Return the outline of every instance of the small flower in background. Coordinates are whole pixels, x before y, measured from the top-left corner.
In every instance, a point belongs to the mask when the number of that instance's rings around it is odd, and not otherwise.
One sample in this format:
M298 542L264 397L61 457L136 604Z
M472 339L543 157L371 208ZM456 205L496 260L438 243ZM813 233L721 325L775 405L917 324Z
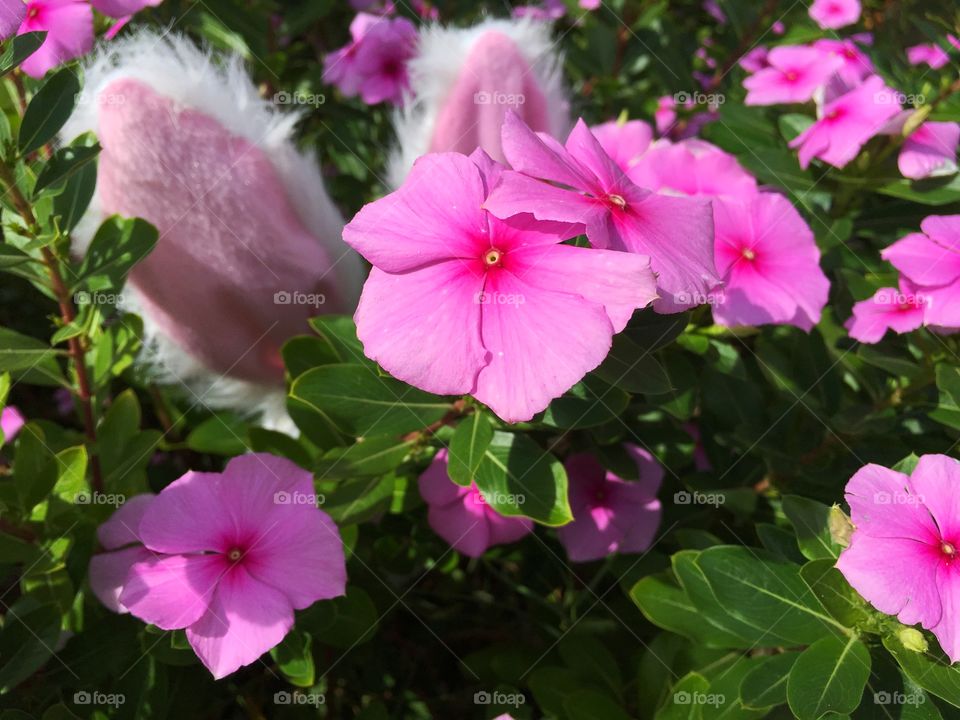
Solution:
M344 47L326 56L323 77L325 82L336 85L344 95L350 97L359 95L366 104L375 104L386 101L398 105L402 103L405 92L409 86L407 63L415 53L417 40L417 27L405 17L394 18L361 13L352 21L350 29L352 40Z
M727 22L726 14L724 13L717 0L703 0L702 7L719 25L725 25Z
M861 14L861 4L859 0L814 0L808 11L811 18L823 29L837 29L857 22Z
M0 0L0 39L5 39L16 33L27 14L27 5L21 0Z
M873 64L865 53L861 50L853 39L821 39L813 42L813 48L838 58L840 62L836 72L844 86L850 90L875 72Z
M948 52L940 46L936 44L931 43L929 44L921 44L907 48L907 59L913 65L927 64L931 69L939 69L947 65L950 60L950 56ZM956 39L951 36L950 41L957 48Z
M592 454L585 453L571 456L565 463L569 479L569 498L574 520L557 530L559 540L564 546L571 562L584 562L601 559L613 553L642 553L648 549L655 538L661 516L661 506L656 497L664 475L663 467L649 452L631 444L625 444L625 449L637 465L638 480L625 480L606 470Z
M658 278L659 297L652 307L659 312L676 312L700 304L694 298L704 294L719 282L712 255L712 223L709 202L692 198L671 197L650 192L631 181L609 156L581 119L563 145L550 138L536 134L511 112L506 119L503 131L503 148L514 171L507 171L485 204L492 214L502 218L530 212L539 220L582 224L594 248L624 250L650 257L651 265Z
M7 443L12 442L25 424L26 420L22 414L16 407L9 406L4 408L0 414L0 428L3 434L3 441Z
M757 46L752 49L743 56L738 62L739 66L749 73L755 73L769 67L768 57L770 52L768 48L761 46Z
M534 5L516 6L512 12L514 18L526 18L541 21L552 21L564 17L567 11L564 0L543 0L540 4Z
M881 253L882 257L889 262L916 287L926 298L924 321L928 325L955 329L960 327L960 215L946 216L931 216L924 219L921 224L922 233L912 233L892 244Z
M955 174L958 170L957 159L957 151L960 144L960 124L953 122L937 122L929 121L922 124L907 137L899 154L898 161L898 168L905 177L912 179L921 179Z
M745 105L769 105L807 102L813 98L818 89L823 88L842 65L842 60L835 55L813 47L801 46L780 46L770 50L765 60L766 67L758 70L743 81L744 87L748 90Z
M895 92L885 85L883 79L875 75L867 79L859 86L825 105L822 110L820 118L790 143L790 148L798 148L801 167L806 169L814 157L841 169L856 157L865 143L880 132L891 118L899 113L901 108Z
M454 483L447 475L448 451L440 450L428 468L419 478L419 489L421 496L428 505L428 522L433 530L459 552L470 557L479 557L492 546L516 542L534 530L532 521L525 518L502 516L488 504L474 482L467 488Z
M646 151L650 146L653 139L653 131L647 123L639 120L624 121L614 120L589 128L603 149L620 168L623 172L627 173Z
M901 334L916 330L924 325L925 310L928 302L916 286L904 278L900 278L899 288L880 288L871 298L856 303L853 308L853 315L845 326L852 338L860 342L870 344L878 343L889 329Z
M189 472L155 496L143 495L131 499L97 533L107 552L91 559L91 587L106 606L167 630L184 629L190 645L217 680L250 663L282 641L294 624L294 610L305 609L317 601L344 595L346 582L345 557L338 529L329 516L313 505L278 502L279 495L314 495L313 476L287 460L266 454L251 454L231 459L223 473Z
M401 189L364 207L344 229L344 239L372 264L355 317L365 354L397 378L419 388L442 395L471 394L509 423L529 420L601 363L610 349L613 335L623 329L635 309L647 306L657 294L649 259L635 254L568 246L560 243L584 232L580 223L539 222L527 213L501 221L483 208L489 193L507 171L479 150L469 157L456 153L429 154L418 160Z
M840 555L836 566L854 589L881 612L895 616L905 625L919 624L933 633L952 662L960 660L960 566L960 524L956 509L956 493L960 483L960 463L947 455L924 455L910 476L873 464L860 469L847 484L845 497L851 509L851 518L855 527L850 544Z

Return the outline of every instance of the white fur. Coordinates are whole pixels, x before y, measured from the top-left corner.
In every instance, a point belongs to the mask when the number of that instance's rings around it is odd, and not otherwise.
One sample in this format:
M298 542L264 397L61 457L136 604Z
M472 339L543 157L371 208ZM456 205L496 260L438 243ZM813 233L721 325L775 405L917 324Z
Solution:
M274 166L297 213L306 228L319 238L340 238L344 222L326 191L314 154L299 151L294 144L294 129L302 114L281 111L271 102L260 97L239 56L217 58L181 36L144 31L102 47L85 65L85 83L75 111L60 135L67 142L85 131L99 132L99 93L117 78L137 79L182 106L194 108L218 120L227 130L261 148ZM143 356L158 382L186 384L192 394L191 400L213 407L230 408L261 416L264 426L290 433L297 432L285 409L285 393L280 389L218 375L188 354L142 311L142 301L136 288L129 284L124 290L123 309L143 316L146 348ZM85 253L103 217L97 196L73 233L75 252ZM351 252L337 264L338 272L345 275L343 287L359 290L363 280L363 267L355 253Z
M417 54L408 65L411 83L412 97L393 117L398 143L391 155L388 166L388 179L392 187L399 187L417 159L428 152L435 122L443 102L455 83L474 45L480 37L491 31L500 32L515 42L527 61L551 109L551 135L563 139L570 128L567 97L563 81L561 58L552 39L549 24L528 19L489 19L469 28L447 28L437 25L421 30Z

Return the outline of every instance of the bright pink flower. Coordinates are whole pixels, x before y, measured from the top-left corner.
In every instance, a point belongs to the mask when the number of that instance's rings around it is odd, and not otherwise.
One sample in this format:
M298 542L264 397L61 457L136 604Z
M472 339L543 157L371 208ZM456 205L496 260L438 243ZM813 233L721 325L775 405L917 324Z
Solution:
M791 324L809 331L818 321L827 302L830 284L819 265L820 253L811 230L791 203L782 195L775 193L761 193L744 201L718 201L714 203L716 230L716 262L726 284L717 292L713 312L715 323L728 326L774 324Z
M822 29L837 29L854 23L859 20L861 12L861 4L859 0L814 0L808 11L810 16Z
M953 122L941 122L927 121L916 129L905 141L898 158L898 167L904 176L911 179L920 179L954 174L958 171L957 158L957 151L960 144L960 124Z
M352 43L325 57L324 81L334 84L347 96L359 95L366 104L373 104L388 101L399 105L409 85L407 62L415 53L417 34L416 26L406 18L393 18L360 13L351 24Z
M569 499L574 518L572 522L558 529L559 540L564 546L571 562L584 562L601 559L613 553L641 553L649 549L656 535L661 516L661 506L656 497L664 475L664 469L650 453L634 445L626 444L625 448L637 465L639 480L625 480L604 468L592 454L584 453L571 456L565 463L569 479Z
M784 23L780 20L775 20L771 25L771 30L774 34L778 36L782 36L786 31L786 27Z
M162 0L91 0L92 6L99 12L105 15L115 18L123 18L134 14L142 10L147 7L155 7L161 4Z
M628 173L631 180L641 187L669 194L716 198L747 198L757 193L756 180L742 168L734 156L703 140L691 138L675 143L659 139L641 157L637 158Z
M907 57L909 62L913 65L926 64L933 69L940 69L949 63L950 59L949 53L938 45L932 44L921 44L907 48Z
M100 541L110 553L93 557L90 580L97 595L111 608L125 610L144 621L166 630L186 628L187 640L217 680L250 663L280 642L293 626L294 610L307 608L315 602L344 594L346 580L345 559L338 528L316 505L312 475L285 459L259 453L232 459L222 474L189 472L156 495L133 499L99 530Z
M52 68L92 50L94 40L93 13L90 3L85 0L28 0L26 7L26 16L20 26L18 34L36 31L47 31L47 37L39 49L22 63L21 67L25 73L36 78L42 77Z
M16 33L27 13L27 5L21 0L0 0L0 40L6 39Z
M432 529L455 549L464 555L471 557L480 557L490 546L514 543L533 531L533 522L526 518L502 516L490 506L475 483L466 488L451 481L447 474L448 452L442 449L419 479L420 494L429 507L428 521Z
M807 168L814 156L835 167L842 168L855 158L865 143L881 131L886 123L901 111L895 92L886 86L879 76L873 75L856 88L825 105L820 118L790 143L791 148L799 148L800 167Z
M580 8L586 10L591 11L599 9L601 5L601 0L579 0L578 4Z
M655 296L655 281L648 258L631 254L561 245L561 241L582 233L582 225L536 222L529 213L504 222L484 210L484 201L505 170L479 150L470 157L455 153L431 154L419 159L401 189L363 208L344 230L344 239L373 265L354 318L366 354L399 379L427 391L445 395L471 394L508 422L527 421L603 361L610 348L613 334L622 330L634 310L648 305Z
M534 133L512 112L506 119L503 132L504 151L514 171L507 171L487 201L486 208L495 215L504 219L522 213L531 213L538 219L583 225L592 245L597 248L623 250L650 256L651 264L658 277L659 298L653 307L660 312L674 312L698 304L694 298L704 294L719 282L713 259L713 230L709 202L694 198L671 197L650 192L631 181L610 157L581 119L563 146L552 138Z
M837 70L840 80L851 89L857 85L863 80L875 72L873 64L868 57L857 45L852 39L819 39L812 44L814 48L825 52L840 59L841 63Z
M749 73L755 73L761 70L769 67L768 59L769 49L762 46L757 46L748 52L739 60L739 64L743 69Z
M924 325L925 310L929 300L918 291L917 287L902 277L898 288L880 288L870 299L858 302L853 306L853 315L845 326L852 338L863 343L872 344L878 343L889 328L900 334L915 330Z
M813 47L801 46L780 46L769 51L766 60L767 67L759 70L744 80L744 87L749 91L744 102L748 105L769 105L807 102L813 98L818 89L822 88L844 63L838 56Z
M381 16L360 12L355 16L350 25L351 42L339 49L325 56L324 61L323 80L327 83L337 86L344 95L353 96L357 94L364 79L356 69L356 58L365 34L371 27L384 20Z
M933 633L952 662L960 660L960 567L957 562L960 545L960 520L956 500L960 479L960 466L956 460L945 455L924 455L910 476L873 464L865 466L853 476L847 485L845 497L851 509L851 518L855 527L850 544L840 555L837 567L854 589L881 612L895 616L905 625L919 624Z
M921 224L922 233L913 233L892 244L880 254L921 290L928 299L926 307L925 320L927 324L947 328L960 328L960 215L927 217Z
M657 107L654 112L654 119L657 132L660 135L665 135L673 128L676 123L677 117L676 109L677 105L676 100L671 96L663 96L658 99Z
M628 172L650 145L653 138L653 131L647 123L637 120L622 122L618 120L614 120L589 128L603 149L617 164L623 172Z
M25 424L26 420L21 413L16 407L9 406L4 408L0 414L0 429L3 435L3 441L8 443L13 440Z

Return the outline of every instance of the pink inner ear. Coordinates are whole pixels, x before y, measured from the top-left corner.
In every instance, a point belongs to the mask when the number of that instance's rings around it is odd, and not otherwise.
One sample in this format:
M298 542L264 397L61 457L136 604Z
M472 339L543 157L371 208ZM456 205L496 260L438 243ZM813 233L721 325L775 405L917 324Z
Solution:
M457 151L468 155L479 147L498 162L506 163L500 140L501 128L506 111L514 109L535 132L550 132L550 117L546 99L538 85L536 76L514 42L502 33L489 31L475 43L455 83L438 114L430 148L431 152Z
M157 226L161 237L153 253L133 270L130 279L143 296L144 310L166 334L211 370L255 382L280 383L284 377L278 351L287 338L307 330L306 318L317 313L350 311L341 302L331 256L301 222L269 157L253 143L234 135L207 114L178 105L138 80L122 79L109 84L100 94L99 139L104 149L99 160L98 191L104 213L143 218ZM296 293L325 295L325 303L315 307Z

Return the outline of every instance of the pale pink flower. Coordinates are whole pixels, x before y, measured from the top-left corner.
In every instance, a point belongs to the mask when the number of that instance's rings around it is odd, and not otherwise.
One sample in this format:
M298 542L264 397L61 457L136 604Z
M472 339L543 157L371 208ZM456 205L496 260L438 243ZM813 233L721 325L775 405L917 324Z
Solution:
M0 429L3 435L3 441L8 443L12 441L20 431L26 422L25 418L17 408L12 406L4 407L0 416Z
M222 678L279 644L293 626L295 610L305 609L317 601L344 595L346 579L345 557L338 529L328 515L317 508L312 475L286 460L265 453L232 458L222 474L189 472L157 495L134 498L99 530L99 539L108 552L94 557L91 563L91 586L108 607L133 615L164 630L185 629L188 642L216 679Z
M515 6L512 12L514 18L527 18L542 21L552 21L563 17L567 12L564 0L542 0L541 3L534 5Z
M923 327L925 311L928 302L913 283L901 277L899 288L880 288L871 298L856 303L853 308L853 315L845 326L852 338L863 343L872 344L878 343L890 328L900 335Z
M960 577L956 558L960 549L960 516L957 511L957 489L960 485L960 466L955 459L945 455L924 455L910 476L871 463L858 471L847 484L845 497L851 509L851 518L855 527L850 544L840 555L836 566L854 589L881 612L895 616L905 625L919 624L933 633L952 662L960 661Z
M470 557L479 557L492 546L515 543L533 530L533 522L526 518L502 516L491 507L475 483L465 487L454 483L447 474L448 452L442 449L437 454L431 464L419 479L419 489L421 496L428 505L428 523L433 530L459 552Z
M647 123L639 120L624 121L613 120L590 128L603 149L617 164L623 172L627 172L639 159L642 154L649 148L653 138L653 131Z
M766 66L745 79L743 83L748 92L744 103L748 105L769 105L807 102L813 98L818 90L823 87L844 63L837 55L812 47L802 46L780 46L769 51L766 60Z
M21 0L0 0L0 40L6 39L16 33L27 14L27 5Z
M753 326L765 324L791 324L808 331L818 322L828 299L830 282L819 266L820 253L811 230L791 203L782 195L775 193L761 193L745 200L727 200L714 203L717 267L724 279L724 286L715 293L716 299L712 309L715 322L728 326Z
M875 75L864 81L861 85L825 105L819 119L790 143L790 148L799 148L800 167L807 168L814 157L836 167L844 167L857 156L865 143L881 131L887 122L901 111L895 92L885 85L883 79Z
M932 216L925 218L921 224L922 233L913 233L892 244L881 253L883 258L889 262L918 288L927 299L925 317L925 323L946 328L960 328L960 215L947 216Z
M325 56L324 61L323 80L327 83L334 85L346 96L353 96L357 94L364 79L356 68L356 57L361 46L362 41L367 31L379 22L384 21L381 16L368 13L360 12L355 16L350 25L351 42L339 49Z
M938 45L931 43L929 44L921 44L907 48L907 57L909 62L913 65L926 64L933 69L940 69L949 63L950 59L949 53Z
M484 210L484 201L505 170L479 150L470 157L455 153L429 154L418 160L401 189L363 208L344 230L344 239L373 265L354 318L366 354L397 378L422 389L444 395L471 394L508 422L527 421L601 363L610 349L613 334L622 330L635 309L648 305L655 296L655 281L648 258L638 255L562 245L562 241L583 232L582 224L537 222L529 213L503 221Z
M664 135L670 132L676 123L677 119L677 114L676 110L677 104L675 99L671 96L663 96L658 99L657 107L654 112L654 119L657 132L660 135Z
M558 529L558 537L572 562L584 562L601 559L613 553L629 554L646 552L655 539L661 516L661 505L657 497L664 473L663 467L648 451L627 443L625 449L637 465L638 480L626 480L605 469L592 454L583 453L572 456L565 461L569 482L569 499L574 518L572 522Z
M492 214L505 219L520 213L532 213L537 219L579 224L585 227L587 237L595 248L625 250L648 256L658 277L659 298L653 307L660 312L674 312L699 304L696 299L719 282L712 255L713 231L709 202L700 199L665 196L643 189L630 180L604 150L581 119L563 146L552 138L534 133L512 112L505 121L503 133L504 151L514 171L507 171L485 204Z
M400 17L393 18L360 13L355 18L350 27L352 42L325 57L324 81L337 86L345 96L359 95L366 104L375 104L386 101L400 105L409 86L407 63L415 52L417 37L416 27L410 20Z
M861 4L859 0L814 0L808 11L810 16L822 29L837 29L857 22L861 14Z
M24 72L35 78L43 77L47 71L67 61L85 54L92 49L94 40L93 13L90 3L86 0L28 0L26 7L26 15L19 29L18 34L36 31L47 31L47 36L40 48L23 62L21 67Z
M957 158L957 151L960 144L960 124L953 122L939 122L929 121L922 124L907 137L898 157L898 167L904 176L911 179L920 179L954 174L958 171Z

